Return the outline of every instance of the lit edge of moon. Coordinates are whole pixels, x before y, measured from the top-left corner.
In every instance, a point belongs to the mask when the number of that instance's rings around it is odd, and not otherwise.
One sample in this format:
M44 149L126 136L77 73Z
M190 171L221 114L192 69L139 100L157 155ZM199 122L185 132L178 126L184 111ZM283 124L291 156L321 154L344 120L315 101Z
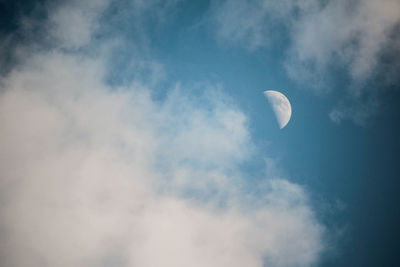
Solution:
M289 101L286 96L281 93L277 91L271 90L265 90L264 94L268 101L271 106L274 113L280 129L283 129L288 123L291 117L292 112L291 105Z

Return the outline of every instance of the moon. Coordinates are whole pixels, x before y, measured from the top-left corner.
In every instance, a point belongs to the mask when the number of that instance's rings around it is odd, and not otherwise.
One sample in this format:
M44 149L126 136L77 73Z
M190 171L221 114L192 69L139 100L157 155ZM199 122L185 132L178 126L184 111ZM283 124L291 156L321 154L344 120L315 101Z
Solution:
M292 112L291 105L289 101L286 96L281 93L277 91L272 90L268 90L263 92L268 101L271 106L276 118L280 129L284 128L288 123L291 117Z

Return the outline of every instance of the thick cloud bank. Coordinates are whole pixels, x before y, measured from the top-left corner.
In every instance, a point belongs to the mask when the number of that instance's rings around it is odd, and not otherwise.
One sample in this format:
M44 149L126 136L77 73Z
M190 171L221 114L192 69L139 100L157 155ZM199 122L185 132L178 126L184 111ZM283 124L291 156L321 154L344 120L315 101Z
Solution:
M247 266L310 266L316 262L323 247L322 242L323 227L317 221L309 204L307 194L301 187L283 179L267 176L262 193L256 196L241 188L247 177L238 166L255 155L246 117L219 88L209 88L199 96L193 96L178 86L170 91L164 100L153 100L149 88L142 84L133 82L127 87L110 86L106 83L107 69L101 56L94 57L72 51L91 41L91 35L84 31L81 36L46 52L40 52L30 55L1 80L0 113L0 266L36 267L119 266L192 266L238 267ZM64 12L58 11L61 18L50 17L61 24L60 29L67 29L67 33L56 31L60 40L73 33L62 18Z

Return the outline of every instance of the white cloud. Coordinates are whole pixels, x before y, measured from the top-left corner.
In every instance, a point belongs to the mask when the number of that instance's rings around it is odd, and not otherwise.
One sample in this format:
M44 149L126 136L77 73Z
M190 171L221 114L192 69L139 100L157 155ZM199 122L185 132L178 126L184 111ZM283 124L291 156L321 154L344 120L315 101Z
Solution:
M2 234L0 241L2 263L6 265L29 266L99 266L107 260L117 260L128 266L261 266L264 258L276 266L308 265L315 261L322 247L321 240L322 230L308 205L306 194L300 187L283 180L271 180L263 200L242 200L250 197L240 191L238 181L244 178L235 165L251 156L251 142L244 115L224 100L224 96L198 100L175 91L162 104L152 101L146 88L126 88L112 89L101 83L102 69L98 67L100 62L54 53L36 56L19 71L15 71L3 81L5 85L0 101L2 130L0 140L1 152L1 212L0 227ZM186 190L196 191L195 197L206 196L205 202L188 199L182 196ZM226 207L220 207L221 200L226 203Z
M57 266L61 267L84 266L263 266L263 262L273 266L308 266L316 262L322 249L323 228L316 219L304 190L299 186L282 179L267 176L262 196L254 196L241 188L246 178L238 166L255 155L246 117L219 88L210 88L199 97L185 93L184 87L173 89L164 100L153 101L149 88L141 83L132 82L129 86L113 87L104 82L108 70L103 55L90 56L56 49L32 55L1 79L0 116L0 264L6 266Z

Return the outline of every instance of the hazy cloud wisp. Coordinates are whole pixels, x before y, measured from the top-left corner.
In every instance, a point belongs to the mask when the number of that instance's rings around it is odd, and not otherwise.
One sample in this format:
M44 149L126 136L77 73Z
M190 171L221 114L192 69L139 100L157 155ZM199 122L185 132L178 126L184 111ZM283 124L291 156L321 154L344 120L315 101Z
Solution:
M251 49L262 48L273 42L277 34L273 32L279 25L281 34L288 34L290 42L285 49L286 61L284 65L290 77L317 91L325 91L331 87L329 82L332 74L339 68L344 70L351 82L343 94L343 98L347 105L339 104L333 113L341 113L340 119L335 115L336 121L340 121L342 117L349 117L361 125L374 112L370 112L364 116L353 116L349 109L361 112L358 108L375 110L371 103L377 102L378 89L367 85L367 81L378 78L382 81L377 85L384 87L396 80L393 74L393 68L398 69L400 60L397 55L399 51L400 2L396 0L375 1L371 0L341 1L323 1L313 0L281 1L277 2L260 0L248 1L226 0L228 1L216 1L213 14L217 27L218 36L224 40L240 44ZM391 67L387 67L387 58L391 58L390 63Z

